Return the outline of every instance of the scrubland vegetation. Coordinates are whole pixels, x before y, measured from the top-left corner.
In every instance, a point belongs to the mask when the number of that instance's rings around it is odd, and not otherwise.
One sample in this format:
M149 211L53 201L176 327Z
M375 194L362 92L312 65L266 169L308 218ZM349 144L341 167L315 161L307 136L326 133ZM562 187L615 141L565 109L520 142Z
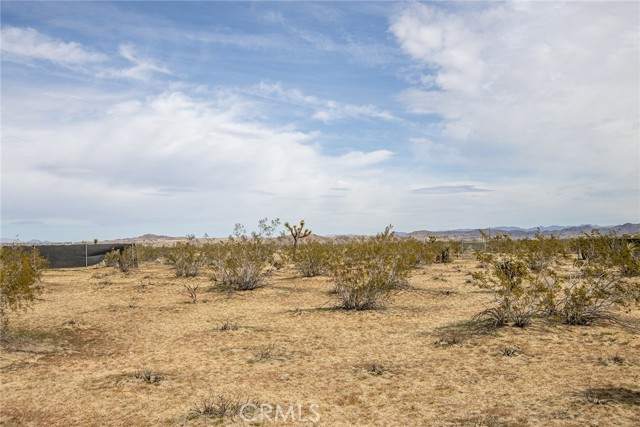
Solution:
M425 241L395 236L390 226L376 236L333 240L314 237L301 222L276 238L280 222L263 220L253 233L238 224L229 239L207 244L194 238L168 247L136 246L136 253L111 253L102 267L46 270L37 254L6 246L2 252L2 307L11 325L2 339L0 422L9 425L112 425L481 426L531 426L638 425L640 421L640 248L631 238L594 234L564 240L538 235L535 239L511 240L507 235L489 236L474 246L432 238ZM31 305L34 309L24 312L15 309Z

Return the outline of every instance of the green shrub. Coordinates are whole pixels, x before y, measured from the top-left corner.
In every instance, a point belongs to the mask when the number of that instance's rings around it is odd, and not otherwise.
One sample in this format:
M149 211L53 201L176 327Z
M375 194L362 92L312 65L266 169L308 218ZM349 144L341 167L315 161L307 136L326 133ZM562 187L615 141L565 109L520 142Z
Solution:
M615 308L640 301L640 286L623 278L628 271L622 268L625 248L620 244L621 240L613 236L601 236L598 232L584 236L575 242L580 245L582 256L576 261L573 271L563 274L558 273L560 261L564 256L564 246L555 239L538 236L535 241L511 242L500 247L511 251L505 255L488 253L478 254L478 259L490 266L489 271L473 274L481 287L492 291L496 305L477 315L490 318L496 326L511 322L516 326L526 326L533 314L558 317L565 323L575 325L588 325L598 320L615 319ZM502 243L509 242L509 238L501 238Z
M201 268L206 264L206 259L201 249L197 247L191 239L187 242L179 242L174 246L170 250L166 257L169 264L174 266L177 277L194 277L198 275Z
M25 248L18 246L2 246L0 254L0 337L4 335L8 322L6 314L6 310L12 310L25 309L31 305L40 291L38 284L41 278L43 269L46 267L46 260L41 257L36 248Z
M303 277L312 277L324 274L327 266L332 249L331 245L315 241L312 241L301 244L298 248L295 260L296 269L301 273Z
M151 262L159 260L160 258L167 257L171 250L172 249L164 246L159 247L155 246L147 245L136 244L136 250L137 260L142 261Z
M496 306L482 312L477 316L490 318L496 326L501 326L511 321L514 326L523 327L528 325L532 316L537 312L537 296L536 278L531 272L529 267L524 260L510 257L501 257L493 260L490 272L474 273L474 279L478 280L479 286L492 292Z
M552 267L558 265L567 255L564 243L554 236L545 237L538 231L533 239L526 238L518 240L513 240L506 234L499 234L493 237L490 237L481 231L487 245L487 250L483 252L484 256L481 255L477 258L484 264L495 255L514 256L522 260L528 265L530 269L537 272L541 272L548 267Z
M640 303L640 288L637 284L628 282L619 276L619 272L600 264L584 264L580 269L578 273L569 277L563 289L563 295L560 306L559 313L565 323L575 325L588 325L600 319L610 320L615 318L615 307L629 305L634 299Z
M640 245L627 236L619 236L615 234L605 235L600 234L596 229L590 234L585 233L581 236L573 240L573 246L578 254L578 262L580 265L589 264L598 264L618 269L622 275L628 277L640 275Z
M240 224L236 224L233 235L225 242L212 245L208 248L209 256L214 273L213 279L220 288L240 291L251 290L264 286L268 277L274 269L272 266L273 256L277 251L276 243L269 238L279 223L279 220L274 220L269 227L266 219L259 221L259 231L247 235L246 229Z
M115 249L105 255L104 262L106 266L114 267L118 267L122 272L127 272L138 267L138 261L136 247L134 246L128 246L123 250Z
M373 309L378 307L396 291L402 286L406 285L407 280L413 265L403 257L398 240L391 231L391 226L388 226L385 231L370 239L363 238L344 244L341 251L334 256L330 263L329 270L335 284L335 292L341 307L345 309L360 310Z

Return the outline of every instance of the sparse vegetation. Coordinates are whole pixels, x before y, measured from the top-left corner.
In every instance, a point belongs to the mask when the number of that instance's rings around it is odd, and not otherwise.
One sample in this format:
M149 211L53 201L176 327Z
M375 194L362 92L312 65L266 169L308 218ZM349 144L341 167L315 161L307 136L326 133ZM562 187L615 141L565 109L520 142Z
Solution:
M332 245L315 241L311 241L300 245L298 248L296 258L296 267L303 277L314 277L324 274L333 249Z
M502 326L511 321L514 326L523 327L528 325L532 317L537 311L537 289L536 276L532 274L526 262L516 258L497 258L492 261L490 273L475 273L474 277L479 283L480 287L491 291L496 305L482 312L478 315L492 320L495 326Z
M388 226L384 231L373 238L363 238L355 240L342 246L331 262L329 269L335 284L335 294L339 301L340 307L350 310L364 310L378 308L396 291L405 285L413 265L401 256L401 252L397 251L399 243L391 230L392 226Z
M138 267L138 263L137 252L135 246L131 245L122 250L115 249L105 255L104 261L105 265L112 267L117 267L123 272L128 272Z
M34 247L29 249L17 246L2 246L0 253L0 273L1 277L0 284L0 338L3 337L8 326L7 310L25 309L31 305L41 290L39 284L46 262Z
M239 329L239 326L235 323L229 320L227 320L220 326L219 330L224 332L225 331L234 331Z
M375 376L378 376L383 375L386 370L382 365L378 363L372 362L373 363L368 363L363 366L364 370L369 373Z
M34 311L10 316L12 329L0 348L5 389L1 399L0 417L11 425L44 425L51 418L64 425L90 425L105 412L113 425L242 425L238 410L249 399L238 399L258 391L268 399L248 408L244 415L269 423L267 416L261 417L262 403L273 421L277 401L284 413L299 402L318 402L323 425L341 426L354 425L490 425L515 426L534 417L550 424L603 425L636 426L638 393L635 382L640 366L634 355L640 312L628 297L639 282L611 264L604 269L599 261L575 262L561 253L536 269L524 252L493 252L486 259L486 269L479 269L476 259L455 249L455 242L399 238L388 229L374 238L314 239L301 240L295 262L288 256L291 245L256 232L266 286L256 293L208 293L207 277L176 279L174 266L151 259L127 274L103 266L43 271L42 282L47 285ZM565 292L571 283L587 284L591 277L604 277L602 268L616 283L623 282L621 299L613 298L608 309L617 322L598 322L590 329L565 325ZM473 272L481 272L493 280L497 291L502 291L498 273L510 284L534 291L535 311L528 321L535 326L525 330L492 328L492 319L470 320L483 308L496 311L496 323L515 325L516 321L500 308L493 289L466 285ZM338 294L326 295L336 284L333 267L363 270L373 265L361 278L368 279L377 272L393 286L382 285L381 297L369 309L386 305L387 311L345 311ZM307 246L319 243L328 268L318 276L301 279L298 265ZM207 262L222 254L223 244L191 241ZM145 411L133 411L121 402L132 395L142 399ZM254 234L241 230L229 241L254 243ZM282 253L287 261L279 271L273 268L273 253ZM441 249L448 247L453 263L437 262ZM209 262L202 267L200 276L220 273ZM41 411L32 411L25 401L40 397ZM521 405L534 394L545 406ZM193 300L184 284L199 286ZM140 370L126 369L133 361ZM205 294L209 303L199 304Z
M214 274L213 279L219 288L240 291L252 290L264 286L268 277L273 271L270 261L277 250L276 243L269 239L279 224L279 220L273 220L269 226L266 218L259 222L259 232L252 232L249 237L245 228L241 224L237 224L233 233L226 242L211 245L208 249Z
M152 384L154 383L158 383L164 380L164 376L161 375L148 368L144 368L133 373L135 378L143 381L143 382Z
M595 264L603 266L609 269L617 269L622 276L628 277L632 277L640 275L640 248L639 239L631 239L625 236L619 236L615 234L605 235L600 234L596 229L590 234L584 234L580 237L573 239L572 244L578 255L578 263L582 265L587 264L591 265Z
M197 283L185 283L183 285L185 293L190 299L193 304L197 303L197 299L199 290L199 284Z
M226 418L233 419L238 416L241 408L250 402L248 399L244 400L239 399L237 396L220 393L207 398L202 398L199 403L194 404L192 409L188 414L189 419L201 417L217 419L221 420Z
M491 290L496 305L480 313L479 316L491 319L495 326L501 326L510 322L515 326L527 326L533 315L540 314L550 317L559 316L565 323L573 325L588 325L598 320L614 320L616 307L628 305L634 301L640 302L640 288L637 283L623 279L619 258L609 250L619 246L615 237L595 233L581 240L582 249L587 247L590 255L577 260L573 270L562 272L559 268L559 260L566 256L562 245L554 238L548 238L538 235L535 240L515 242L505 236L500 236L488 241L494 253L480 253L476 256L484 264L489 266L489 271L473 273L473 277L480 287Z
M183 243L179 242L173 247L167 255L167 259L170 264L174 266L176 275L178 277L196 277L205 263L205 257L200 248L196 246L194 239L189 239L189 241Z

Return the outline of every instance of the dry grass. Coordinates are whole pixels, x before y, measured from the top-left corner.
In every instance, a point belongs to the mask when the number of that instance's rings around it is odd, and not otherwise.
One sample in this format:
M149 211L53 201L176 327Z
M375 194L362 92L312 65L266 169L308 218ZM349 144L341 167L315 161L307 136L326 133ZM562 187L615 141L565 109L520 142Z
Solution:
M468 259L415 271L407 288L389 301L384 310L353 312L333 309L330 292L333 286L327 277L301 278L295 270L283 269L270 278L267 287L248 292L230 293L207 291L212 283L205 277L176 278L173 269L158 263L143 264L139 270L126 275L110 267L45 271L45 291L31 312L11 315L11 335L1 350L0 424L14 426L155 426L248 425L237 416L194 416L194 408L205 408L202 402L214 401L214 409L220 413L220 396L242 396L241 400L281 406L317 404L320 422L299 421L277 425L314 426L640 426L640 338L638 332L617 323L585 327L567 326L535 318L531 327L492 330L468 321L491 302L489 294L467 283L478 262ZM185 284L201 284L197 304L191 304L183 293ZM639 310L624 314L631 323L640 321Z

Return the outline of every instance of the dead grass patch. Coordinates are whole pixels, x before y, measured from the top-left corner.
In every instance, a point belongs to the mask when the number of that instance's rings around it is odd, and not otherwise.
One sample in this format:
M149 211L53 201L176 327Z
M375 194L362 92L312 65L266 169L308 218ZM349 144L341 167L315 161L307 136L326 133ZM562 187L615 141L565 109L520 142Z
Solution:
M321 419L317 425L334 427L367 426L403 427L409 425L452 427L494 424L507 427L609 425L632 427L638 426L638 392L636 380L640 375L640 365L634 358L640 346L640 336L627 325L640 320L640 311L633 307L622 317L625 323L574 327L534 318L531 328L497 328L469 320L491 301L491 296L464 283L476 262L470 258L415 270L409 279L409 287L394 295L384 310L352 312L333 308L326 295L333 285L327 277L301 278L295 270L286 267L273 273L267 286L251 292L212 295L206 304L187 304L181 285L189 279L204 289L212 283L206 276L179 280L170 266L147 261L129 275L105 268L45 270L43 298L29 312L10 314L14 341L0 348L0 424L15 426L51 425L58 426L168 426L243 425L238 416L217 416L226 405L217 400L220 393L232 403L248 401L244 396L260 396L265 403L278 402L284 407L298 402L317 403ZM150 368L150 383L134 375ZM500 354L505 349L522 349L513 356ZM99 289L95 282L108 279L112 284ZM586 389L595 403L586 400ZM447 279L433 282L434 275ZM165 378L154 383L153 376Z

